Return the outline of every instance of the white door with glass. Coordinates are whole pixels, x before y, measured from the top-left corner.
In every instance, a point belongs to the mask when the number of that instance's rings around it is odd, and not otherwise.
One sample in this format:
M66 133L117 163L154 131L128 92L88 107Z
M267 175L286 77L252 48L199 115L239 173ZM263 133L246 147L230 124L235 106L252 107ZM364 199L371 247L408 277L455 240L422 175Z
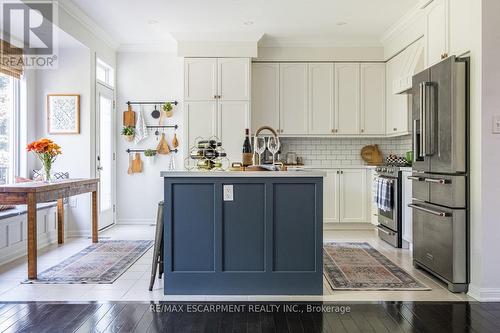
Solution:
M114 98L113 90L101 84L97 84L96 99L96 166L97 170L96 175L99 179L99 230L108 227L114 223L115 181L114 134L114 121L115 115L113 102Z

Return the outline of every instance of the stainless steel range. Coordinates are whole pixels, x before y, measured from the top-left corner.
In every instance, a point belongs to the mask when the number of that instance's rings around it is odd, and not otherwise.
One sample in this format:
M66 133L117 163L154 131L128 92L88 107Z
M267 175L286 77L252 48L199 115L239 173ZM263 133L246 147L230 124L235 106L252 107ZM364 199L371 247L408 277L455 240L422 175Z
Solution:
M380 238L395 247L400 248L408 248L409 244L402 239L402 214L403 210L402 203L403 199L402 190L402 172L400 168L395 166L380 166L375 169L379 178L383 178L392 183L391 187L393 192L391 196L393 199L389 210L385 210L378 208L378 234Z

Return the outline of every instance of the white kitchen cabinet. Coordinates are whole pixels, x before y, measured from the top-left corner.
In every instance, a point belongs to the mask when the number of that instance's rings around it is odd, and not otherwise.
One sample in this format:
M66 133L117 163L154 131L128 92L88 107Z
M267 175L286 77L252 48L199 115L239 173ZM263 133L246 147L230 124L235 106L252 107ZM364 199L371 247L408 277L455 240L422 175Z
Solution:
M332 134L334 126L334 65L331 63L310 63L308 67L309 73L308 78L309 82L308 87L309 91L308 95L309 99L308 117L309 123L308 134L325 135Z
M216 100L217 94L217 58L185 58L184 67L184 101L201 101Z
M287 135L291 134L296 135L307 134L308 126L307 127L308 97L308 64L302 63L282 63L280 66L280 124L279 133Z
M334 133L342 135L359 134L360 128L360 63L337 63L335 66L335 116Z
M385 68L385 63L363 63L360 68L361 76L361 120L360 133L366 135L385 135L385 89L386 85Z
M217 79L218 93L218 99L222 101L246 101L250 100L250 58L220 58L217 60L218 74Z
M340 221L350 223L359 223L370 222L367 216L367 203L368 193L367 186L366 169L342 169L340 172L339 192L340 202Z
M238 58L185 58L185 88L184 145L186 155L197 137L208 138L215 135L219 137L230 161L241 161L241 150L246 128L250 127L250 59Z
M217 134L217 102L213 101L204 101L200 102L186 102L184 106L185 122L189 126L185 126L184 142L188 142L185 151L189 155L189 148L192 147L197 137L208 138Z
M275 63L254 63L252 66L252 129L255 131L262 126L270 126L276 129L279 129L280 81L280 73L279 64Z
M323 213L323 217L324 223L335 223L339 222L339 184L340 170L335 169L323 170L326 171L326 176L324 179L323 188L324 194Z
M473 0L449 0L450 30L450 54L453 55L460 56L470 51L471 44L472 40L471 35L472 37L472 17L471 13L473 9L472 6L477 6L478 4Z
M410 132L409 123L409 99L411 95L403 94L395 94L392 89L394 81L398 79L404 64L404 53L401 53L387 62L386 67L386 134L391 136L408 134Z
M425 7L426 31L426 67L429 67L439 62L449 54L449 11L448 0L433 0Z
M218 103L217 118L217 135L223 143L223 147L227 155L230 162L241 161L242 148L245 137L244 129L249 128L250 118L249 102L241 101L221 101Z

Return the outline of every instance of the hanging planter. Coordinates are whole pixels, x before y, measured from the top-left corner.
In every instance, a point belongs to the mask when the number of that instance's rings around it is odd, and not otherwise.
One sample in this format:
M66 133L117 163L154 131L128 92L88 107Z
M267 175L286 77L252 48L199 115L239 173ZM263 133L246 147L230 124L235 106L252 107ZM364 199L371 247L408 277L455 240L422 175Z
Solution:
M145 157L145 160L148 165L150 165L154 164L156 157L157 153L156 150L150 149L146 149L144 153Z
M172 103L168 102L166 102L162 107L164 112L165 112L166 117L169 118L173 116L173 108Z
M131 126L125 126L122 130L121 134L122 134L127 142L131 142L134 140L135 134L135 128Z

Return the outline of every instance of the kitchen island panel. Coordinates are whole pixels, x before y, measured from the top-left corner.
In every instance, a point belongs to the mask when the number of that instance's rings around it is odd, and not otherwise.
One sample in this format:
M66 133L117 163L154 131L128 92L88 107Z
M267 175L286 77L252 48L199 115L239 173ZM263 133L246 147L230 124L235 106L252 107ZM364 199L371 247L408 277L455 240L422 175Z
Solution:
M317 218L316 213L316 184L276 183L273 190L274 226L273 271L280 272L308 271L313 272L316 268L316 258L315 247L317 242L315 222Z
M215 262L214 235L215 233L214 184L174 184L171 188L171 195L169 195L172 205L166 205L166 215L171 214L172 218L172 223L170 227L172 234L170 245L172 250L169 254L172 259L172 272L193 271L213 272L215 268L214 260Z
M223 271L265 271L265 225L266 221L265 210L265 184L232 183L234 195L233 201L223 201L223 208L222 221L223 227Z

